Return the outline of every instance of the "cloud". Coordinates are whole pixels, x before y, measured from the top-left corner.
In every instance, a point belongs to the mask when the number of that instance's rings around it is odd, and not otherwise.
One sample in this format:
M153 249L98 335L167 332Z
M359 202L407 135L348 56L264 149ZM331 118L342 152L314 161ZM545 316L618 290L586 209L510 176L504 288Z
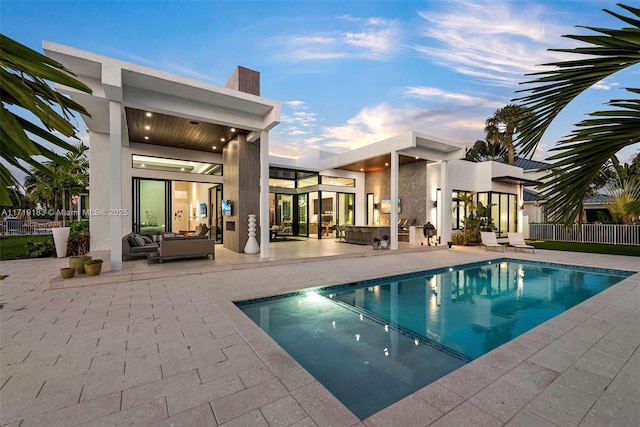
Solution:
M544 70L538 64L566 59L567 54L547 51L551 47L558 46L562 35L568 31L568 27L551 21L548 17L555 15L543 5L523 2L467 1L445 3L449 7L443 11L419 11L419 16L424 19L421 34L426 40L422 43L418 43L412 47L427 59L458 73L480 78L491 84L504 86L518 84L525 74Z
M407 87L405 91L405 96L423 100L437 100L445 102L452 105L453 103L472 107L483 107L500 108L504 106L503 101L494 101L483 98L471 96L466 94L446 91L435 87L413 86L415 87Z
M458 108L426 109L409 106L395 107L385 103L364 108L343 123L333 126L322 126L318 123L316 114L312 113L298 114L294 111L283 115L281 124L271 133L270 154L291 157L299 157L308 149L321 149L341 153L374 143L412 130L472 145L479 136L483 134L484 122L487 116L482 112L462 117Z
M362 59L385 60L391 57L398 48L401 33L398 21L381 18L359 18L348 15L338 16L338 21L345 23L350 27L346 29L334 30L306 35L281 36L275 39L276 44L281 46L287 60L300 61L312 61L336 59L352 59L357 58Z
M614 82L608 82L604 80L601 80L601 81L592 86L591 85L591 89L602 90L609 90L619 85L618 83Z

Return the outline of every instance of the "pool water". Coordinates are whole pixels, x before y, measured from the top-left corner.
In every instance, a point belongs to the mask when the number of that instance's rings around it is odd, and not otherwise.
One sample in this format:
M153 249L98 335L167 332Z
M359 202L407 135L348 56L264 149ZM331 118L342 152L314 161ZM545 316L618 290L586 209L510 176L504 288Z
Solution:
M471 361L629 276L626 272L581 268L503 259L320 289L261 300L238 302L240 309L265 331L360 419L364 419Z

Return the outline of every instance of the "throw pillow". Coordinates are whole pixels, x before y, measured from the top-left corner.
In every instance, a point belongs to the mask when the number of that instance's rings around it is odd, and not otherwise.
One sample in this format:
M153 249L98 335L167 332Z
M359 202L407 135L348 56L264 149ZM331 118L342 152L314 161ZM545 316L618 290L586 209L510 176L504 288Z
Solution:
M143 237L145 243L153 243L153 240L148 236L142 236L142 239Z
M145 240L141 237L143 236L137 236L136 235L135 240L138 244L137 246L144 246L145 244Z
M128 235L127 237L127 241L128 241L130 246L132 247L136 247L139 246L134 236Z

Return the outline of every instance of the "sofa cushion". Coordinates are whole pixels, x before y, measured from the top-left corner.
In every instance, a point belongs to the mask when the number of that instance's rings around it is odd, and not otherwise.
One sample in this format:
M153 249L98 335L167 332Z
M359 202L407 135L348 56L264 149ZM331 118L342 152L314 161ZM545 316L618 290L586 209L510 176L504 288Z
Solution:
M136 235L134 238L137 243L137 246L145 246L145 242L146 243L143 237L139 235Z
M131 248L138 247L139 245L134 236L132 235L127 235L126 237L129 244Z
M139 253L156 252L158 251L159 245L156 243L149 243L143 246L133 247L131 249L131 253Z

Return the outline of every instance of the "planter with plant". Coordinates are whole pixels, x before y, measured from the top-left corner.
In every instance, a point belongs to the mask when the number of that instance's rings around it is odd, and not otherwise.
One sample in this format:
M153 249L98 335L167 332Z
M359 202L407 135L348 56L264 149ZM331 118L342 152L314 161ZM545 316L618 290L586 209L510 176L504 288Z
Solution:
M89 259L91 260L86 260L84 263L84 269L87 275L96 275L100 274L102 266L103 260L101 259Z
M85 274L84 262L91 259L92 257L85 254L89 251L90 243L90 236L88 230L88 222L84 221L76 221L71 224L71 232L68 243L67 249L70 256L69 261L69 266L75 268L78 274Z

